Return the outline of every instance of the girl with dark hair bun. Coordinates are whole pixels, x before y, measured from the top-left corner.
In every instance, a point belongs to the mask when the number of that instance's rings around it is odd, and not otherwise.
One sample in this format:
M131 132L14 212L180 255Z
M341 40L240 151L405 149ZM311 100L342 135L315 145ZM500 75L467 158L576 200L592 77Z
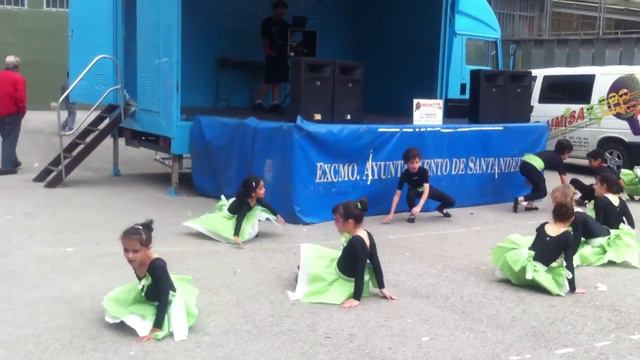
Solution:
M601 174L596 179L595 187L596 197L593 209L596 220L610 229L620 229L623 224L633 229L635 225L634 219L629 209L627 204L619 195L623 190L622 186L617 178L610 174Z
M165 261L153 252L152 247L153 220L148 220L125 229L121 236L121 240L124 256L133 269L138 281L119 287L112 291L104 298L103 305L105 309L105 320L110 323L124 322L135 330L142 340L159 340L171 333L176 341L186 340L188 335L188 328L196 322L198 314L196 306L198 291L192 284L191 276L170 275Z
M244 242L255 237L258 232L258 223L265 220L269 220L282 226L286 222L278 212L265 201L266 190L263 178L250 176L244 179L235 198L228 200L223 196L217 204L213 212L188 221L183 224L219 241L237 244L241 249Z
M363 198L358 201L348 201L334 207L332 211L335 219L334 224L341 235L345 235L349 238L343 245L342 252L313 244L301 244L300 262L295 293L289 292L290 300L299 300L303 302L316 303L341 304L343 308L353 308L359 305L362 296L368 296L371 288L378 288L380 296L388 300L396 300L396 297L385 289L382 269L379 261L376 244L372 235L362 227L363 220L368 208L367 198Z
M551 294L564 296L567 292L582 294L587 292L583 289L575 289L575 274L573 262L577 247L570 229L575 217L573 205L565 202L559 202L554 205L552 216L553 221L543 223L537 227L535 236L524 236L513 234L495 247L491 253L491 260L497 269L497 274L501 277L509 279L512 283L521 286L532 286L544 289Z

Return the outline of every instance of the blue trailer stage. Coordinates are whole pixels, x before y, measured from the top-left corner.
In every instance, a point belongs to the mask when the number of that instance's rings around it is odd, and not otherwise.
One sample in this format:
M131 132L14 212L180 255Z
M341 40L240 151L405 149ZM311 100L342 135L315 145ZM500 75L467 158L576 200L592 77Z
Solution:
M258 175L265 179L268 201L281 212L287 221L294 223L315 223L330 220L332 207L339 202L364 196L370 199L370 215L381 215L387 213L400 174L404 169L402 153L406 148L414 146L420 149L423 157L423 164L431 173L430 182L456 198L458 207L481 205L511 201L515 195L526 191L525 183L519 172L520 157L526 153L545 149L547 137L547 126L542 124L466 125L448 125L427 127L410 125L322 125L299 119L295 124L263 121L254 118L242 119L199 115L194 117L191 137L192 171L195 188L201 195L218 198L222 195L234 197L242 180L246 175ZM406 211L406 204L402 200L398 211ZM435 205L429 202L426 208L433 209Z

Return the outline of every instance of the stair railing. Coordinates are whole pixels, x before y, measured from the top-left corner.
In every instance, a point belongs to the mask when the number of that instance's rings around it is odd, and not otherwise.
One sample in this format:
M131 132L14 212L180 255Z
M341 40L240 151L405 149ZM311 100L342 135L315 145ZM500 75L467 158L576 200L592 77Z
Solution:
M57 112L58 132L60 152L60 161L63 180L66 179L64 145L64 137L73 135L86 123L97 109L112 92L117 92L118 98L118 104L120 109L120 113L124 121L125 111L124 113L125 95L123 85L122 76L119 64L115 57L108 55L99 55L93 59L89 65L84 69L76 79L61 96L57 103ZM116 85L106 90L100 98L92 107L83 120L70 131L66 132L62 130L61 108L61 104L68 98L73 89L75 89L82 80L96 64L104 60L111 61L114 65L116 76ZM118 152L114 149L114 156Z

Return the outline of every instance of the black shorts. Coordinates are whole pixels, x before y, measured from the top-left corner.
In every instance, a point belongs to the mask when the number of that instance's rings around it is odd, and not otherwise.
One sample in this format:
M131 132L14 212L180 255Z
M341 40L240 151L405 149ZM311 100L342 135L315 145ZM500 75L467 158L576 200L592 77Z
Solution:
M287 56L275 55L277 56L269 56L265 57L265 65L264 84L272 84L289 83L289 64Z

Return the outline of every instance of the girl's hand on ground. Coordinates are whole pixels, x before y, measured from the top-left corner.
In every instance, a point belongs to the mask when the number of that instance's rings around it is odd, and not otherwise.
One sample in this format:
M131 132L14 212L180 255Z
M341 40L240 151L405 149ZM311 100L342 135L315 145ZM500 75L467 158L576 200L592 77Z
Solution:
M342 307L348 309L357 307L360 303L361 302L356 300L352 298L351 298L342 303Z
M398 300L398 298L386 290L385 289L381 289L380 292L380 296L388 300Z
M389 224L393 222L394 216L392 215L388 215L388 216L384 218L381 222L383 224Z
M280 215L278 215L277 218L277 222L282 226L283 226L287 223L286 222L282 216Z
M141 342L145 342L149 341L154 340L154 335L159 332L160 332L160 329L154 328L152 328L149 334L146 336L139 337L139 339Z
M586 290L581 288L577 288L574 293L577 294L586 294Z

